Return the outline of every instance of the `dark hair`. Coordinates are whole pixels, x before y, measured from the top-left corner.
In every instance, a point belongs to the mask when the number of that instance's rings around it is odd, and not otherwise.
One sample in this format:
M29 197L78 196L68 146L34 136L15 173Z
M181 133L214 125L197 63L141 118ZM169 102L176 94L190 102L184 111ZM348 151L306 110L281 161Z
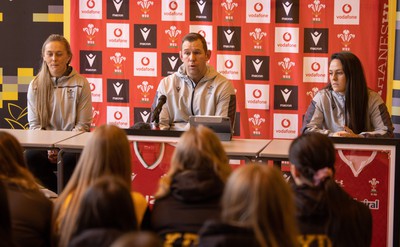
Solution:
M334 246L369 246L371 236L364 234L369 231L368 219L360 219L360 203L355 203L353 198L336 183L333 177L328 177L319 184L316 188L320 188L323 192L320 198L319 204L326 208L328 216L328 221L326 227L326 231ZM302 177L312 182L314 174L319 170L325 168L330 168L334 174L335 152L332 140L327 136L317 132L310 132L297 137L291 144L289 150L289 160L296 168L300 172ZM357 216L357 220L352 220ZM314 208L318 210L319 206Z
M197 33L189 33L183 37L181 44L182 44L186 41L191 42L195 42L193 41L200 40L202 42L203 48L205 53L207 53L208 49L206 40L205 39L201 34Z
M2 246L7 246L5 247L12 246L16 246L13 244L12 235L11 218L7 193L4 183L0 180L0 233L0 237L2 244Z
M337 58L341 62L346 79L345 106L345 124L357 134L368 130L366 125L368 116L368 88L362 64L358 57L352 53L348 52L339 52L331 55L331 61ZM332 89L330 83L326 88Z
M0 179L17 185L22 187L26 189L37 190L38 188L34 177L28 169L25 162L24 158L23 149L21 145L17 139L13 135L9 133L4 131L0 131Z
M133 230L137 230L137 220L135 214L133 202L129 189L124 181L118 177L114 176L103 176L94 182L94 184L88 187L82 198L82 202L77 215L77 225L73 235L74 236L78 235L87 229L100 228L111 228L125 232Z
M310 181L312 181L315 172L323 168L327 167L334 171L335 155L335 151L334 146L331 140L325 135L318 133L311 132L302 135L296 138L291 144L289 150L289 160L296 168L302 175L302 176Z

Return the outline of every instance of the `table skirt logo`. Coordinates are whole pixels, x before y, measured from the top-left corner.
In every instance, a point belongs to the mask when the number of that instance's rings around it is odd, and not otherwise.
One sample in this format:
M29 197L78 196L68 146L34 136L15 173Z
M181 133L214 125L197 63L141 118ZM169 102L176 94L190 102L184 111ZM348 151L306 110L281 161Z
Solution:
M133 144L134 153L138 159L141 165L145 168L151 170L155 169L161 162L163 159L165 151L165 143L149 143L147 142L145 143L134 141Z

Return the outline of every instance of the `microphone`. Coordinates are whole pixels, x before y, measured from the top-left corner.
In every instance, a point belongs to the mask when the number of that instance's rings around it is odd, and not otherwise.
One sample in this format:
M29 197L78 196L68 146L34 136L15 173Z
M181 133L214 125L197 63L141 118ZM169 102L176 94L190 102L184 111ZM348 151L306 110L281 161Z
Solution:
M158 100L158 104L157 105L153 111L152 122L160 123L159 122L159 115L162 109L162 106L166 103L167 97L165 95L161 95Z

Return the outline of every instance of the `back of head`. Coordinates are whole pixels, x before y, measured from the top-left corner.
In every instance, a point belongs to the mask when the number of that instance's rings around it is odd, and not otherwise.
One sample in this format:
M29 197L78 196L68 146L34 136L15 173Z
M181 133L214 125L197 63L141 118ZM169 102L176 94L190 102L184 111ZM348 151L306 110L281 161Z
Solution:
M114 242L111 246L112 247L162 247L162 242L159 237L155 234L151 232L139 231L141 232L135 232L127 233L123 235Z
M26 167L23 153L23 149L17 139L12 135L4 131L0 131L0 179L14 183L27 189L36 189L37 187L33 176Z
M126 135L125 131L114 125L101 125L94 130L90 139L86 144L83 150L78 163L70 180L56 202L54 209L54 218L61 223L59 226L55 224L54 234L62 232L60 236L60 245L63 246L67 244L71 236L76 224L77 216L83 194L90 185L98 178L105 175L110 175L120 178L129 188L131 181L131 158L130 145ZM65 210L65 203L69 203L67 208Z
M204 126L198 126L200 127L190 129L182 135L177 145L171 160L171 170L173 174L186 170L209 170L215 172L221 180L225 182L231 171L231 168L229 164L229 160L221 143L221 142L212 130Z
M335 155L335 151L333 143L327 136L319 133L314 132L310 132L302 135L296 138L291 144L289 151L289 160L296 168L307 180L313 181L313 177L315 172L326 167L334 171Z
M71 179L71 184L75 184L76 186L81 183L90 184L95 179L103 175L108 175L119 176L128 184L130 183L131 173L131 154L130 145L126 135L125 131L114 125L101 125L95 129L90 139L84 148L77 166Z
M227 182L222 200L222 220L229 224L245 227L253 229L260 246L295 246L297 233L295 219L295 212L292 192L279 170L273 167L255 164L253 165L247 165L236 169L229 178Z
M358 203L336 183L333 177L335 158L335 151L333 143L328 137L322 134L314 132L310 132L295 139L292 143L289 149L289 160L296 168L300 173L301 177L305 178L308 182L306 184L313 187L321 192L318 203L324 207L328 216L326 227L326 232L335 246L368 246L362 244L370 241L370 236L368 236L368 219L366 218L361 220L364 224L360 223L360 218L364 217L366 213L360 212L360 207L366 207ZM323 170L331 169L332 173L326 173L325 176Z
M231 172L231 168L229 164L229 160L226 154L221 142L215 133L210 129L204 126L199 126L195 128L191 128L184 133L181 136L171 159L170 167L168 173L160 179L159 187L155 196L158 198L166 196L170 191L170 186L172 179L176 174L189 170L196 171L208 171L212 174L213 172L224 184Z
M184 36L181 43L183 44L186 41L191 42L195 42L193 41L199 40L201 41L203 46L204 52L207 52L208 50L207 43L205 39L201 34L197 33L188 33L188 34Z
M88 187L82 198L82 201L77 216L77 227L74 235L77 235L86 230L93 229L99 229L103 228L114 229L122 231L128 231L137 229L137 223L134 211L134 207L129 187L126 184L121 178L113 176L104 176L95 181L92 185Z
M0 181L0 233L0 238L4 246L14 246L10 243L12 243L12 237L11 214L10 214L8 198L7 193L5 186L1 180Z

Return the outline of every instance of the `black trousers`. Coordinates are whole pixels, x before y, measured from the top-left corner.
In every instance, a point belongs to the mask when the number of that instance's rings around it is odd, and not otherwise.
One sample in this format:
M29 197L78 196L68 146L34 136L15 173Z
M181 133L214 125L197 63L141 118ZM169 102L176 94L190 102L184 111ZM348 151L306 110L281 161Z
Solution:
M48 189L53 191L53 192L57 193L57 176L55 172L57 169L57 164L51 163L48 158L47 150L37 149L26 149L24 153L28 168L41 184ZM64 174L64 187L72 175L72 174L79 159L80 153L72 153L66 152L63 154Z

